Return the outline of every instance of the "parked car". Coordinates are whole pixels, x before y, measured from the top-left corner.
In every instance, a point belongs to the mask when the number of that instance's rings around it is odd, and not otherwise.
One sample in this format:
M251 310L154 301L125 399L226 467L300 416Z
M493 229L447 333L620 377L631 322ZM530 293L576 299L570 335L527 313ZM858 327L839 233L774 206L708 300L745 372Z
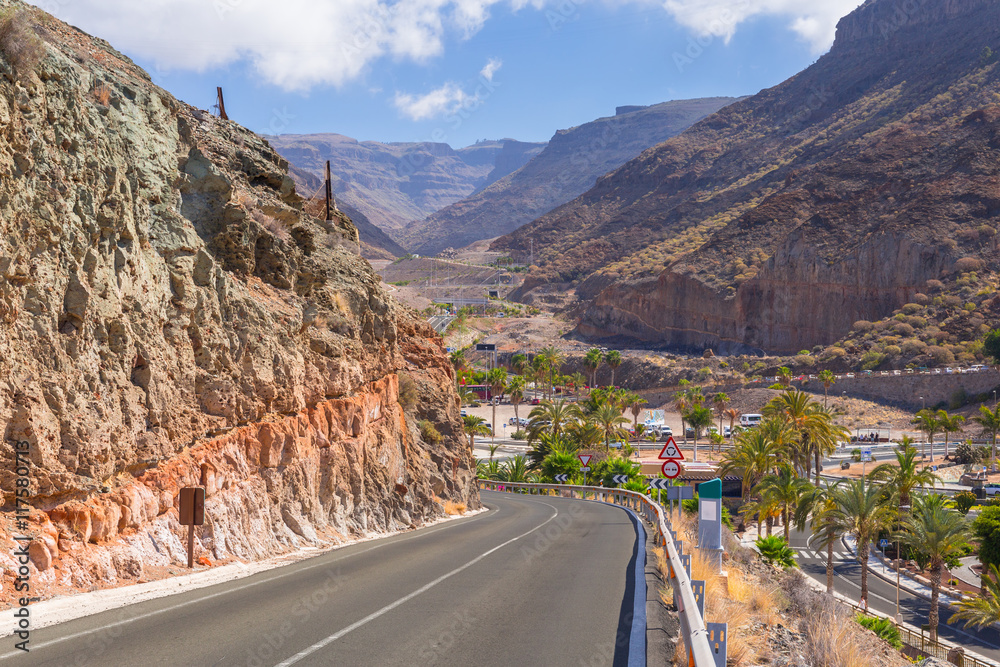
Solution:
M541 401L540 399L536 397L531 400L530 405L539 405Z
M732 431L731 427L725 425L723 433L724 437L728 438L732 436Z
M995 496L1000 493L1000 484L996 483L988 483L983 486L983 491L986 497L991 497Z

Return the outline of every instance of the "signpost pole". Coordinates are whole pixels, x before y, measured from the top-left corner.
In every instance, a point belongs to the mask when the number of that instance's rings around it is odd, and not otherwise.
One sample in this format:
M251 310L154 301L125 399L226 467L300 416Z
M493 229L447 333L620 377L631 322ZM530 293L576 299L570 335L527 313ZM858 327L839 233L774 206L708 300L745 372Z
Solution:
M194 539L194 525L192 524L188 526L188 543L187 547L188 551L188 561L187 565L189 569L193 569L193 561Z

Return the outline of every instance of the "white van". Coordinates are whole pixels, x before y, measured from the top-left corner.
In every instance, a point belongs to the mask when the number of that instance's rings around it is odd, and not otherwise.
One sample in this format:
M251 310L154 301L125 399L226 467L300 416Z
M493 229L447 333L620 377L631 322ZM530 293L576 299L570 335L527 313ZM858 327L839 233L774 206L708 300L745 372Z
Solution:
M760 414L743 414L740 418L740 425L745 428L750 428L759 425L764 417Z

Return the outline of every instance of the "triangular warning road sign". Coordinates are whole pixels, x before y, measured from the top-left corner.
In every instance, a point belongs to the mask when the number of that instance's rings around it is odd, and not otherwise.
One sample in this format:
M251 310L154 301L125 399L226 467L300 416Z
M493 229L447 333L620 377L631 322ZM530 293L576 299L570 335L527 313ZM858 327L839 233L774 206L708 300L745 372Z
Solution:
M676 444L672 436L667 439L667 440L659 456L659 459L664 460L684 460L684 457L680 449Z
M581 462L583 467L587 467L593 455L587 454L581 454L577 456Z

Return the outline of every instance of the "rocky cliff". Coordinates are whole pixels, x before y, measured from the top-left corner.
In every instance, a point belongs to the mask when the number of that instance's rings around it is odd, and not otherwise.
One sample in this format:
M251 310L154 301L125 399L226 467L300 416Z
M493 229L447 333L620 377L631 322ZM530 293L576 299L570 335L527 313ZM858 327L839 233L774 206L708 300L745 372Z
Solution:
M508 233L586 192L600 176L619 167L645 150L678 134L706 116L733 102L734 98L708 98L667 102L647 107L619 107L615 117L602 118L571 129L558 131L538 155L505 178L495 178L491 184L476 193L410 225L400 236L403 245L420 254L435 254L448 247L460 247Z
M576 291L581 332L592 337L626 337L666 346L794 352L839 340L855 321L882 319L927 288L928 280L954 284L972 266L995 271L1000 179L1000 67L996 55L1000 8L995 2L939 0L871 0L840 22L837 41L830 53L790 80L724 109L603 178L587 194L496 243L493 248L524 251L533 239L537 265L518 294L527 301L559 284Z
M182 556L176 494L183 485L207 487L206 524L196 530L197 553L211 560L261 557L302 545L335 541L354 534L412 527L441 514L446 499L478 506L471 455L461 430L449 365L435 333L386 295L367 262L357 256L358 232L343 214L330 225L305 214L283 161L265 141L237 125L185 105L151 83L147 74L110 46L15 0L0 0L0 420L0 486L5 494L0 534L5 579L12 576L13 536L32 534L33 593L139 579L146 567L174 563ZM28 526L14 523L14 493L26 478L31 514ZM15 450L28 451L28 470L16 466Z
M508 141L486 141L456 150L443 143L383 143L357 140L337 134L268 136L269 141L279 153L297 167L317 175L324 174L326 161L330 160L335 192L339 200L359 211L375 226L393 235L412 221L419 220L457 201L524 164L545 145Z

